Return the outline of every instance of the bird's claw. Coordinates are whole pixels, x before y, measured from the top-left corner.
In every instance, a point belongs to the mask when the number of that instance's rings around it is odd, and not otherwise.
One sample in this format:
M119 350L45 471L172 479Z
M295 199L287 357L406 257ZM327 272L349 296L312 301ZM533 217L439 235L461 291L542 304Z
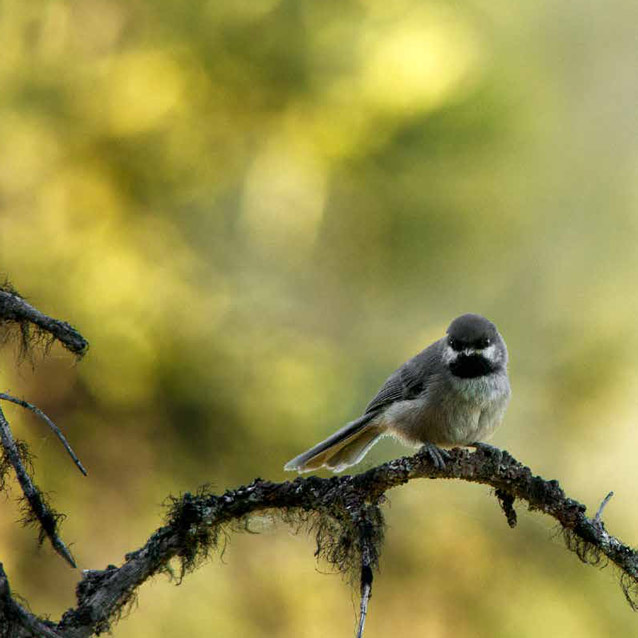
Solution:
M498 448L487 443L477 441L469 444L469 447L473 447L483 452L488 456L491 456L499 458L502 456L502 450Z
M429 442L424 444L420 451L422 454L426 455L430 459L437 470L443 470L446 466L446 460L450 460L452 458L449 452Z

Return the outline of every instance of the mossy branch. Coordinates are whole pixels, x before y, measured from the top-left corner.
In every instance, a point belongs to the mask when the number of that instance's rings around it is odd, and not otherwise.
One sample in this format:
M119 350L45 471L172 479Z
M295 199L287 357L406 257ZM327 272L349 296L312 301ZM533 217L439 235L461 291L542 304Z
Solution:
M621 576L621 584L631 606L635 610L638 587L638 553L607 532L602 521L602 509L592 518L586 517L586 506L567 497L556 481L540 478L506 452L485 446L473 452L467 449L452 449L445 468L436 468L428 455L419 453L383 464L358 475L323 478L311 476L280 483L255 479L251 484L217 495L204 488L195 494L188 493L170 500L166 524L154 532L143 547L128 554L120 567L111 566L99 571L85 571L77 589L77 607L68 610L57 624L49 623L48 627L63 638L82 638L108 631L135 599L136 589L155 574L164 573L174 577L174 560L179 562L179 579L200 565L230 531L245 529L251 514L267 512L296 528L307 527L317 538L317 553L336 569L360 584L365 603L362 607L362 621L366 615L373 570L377 567L383 539L384 521L381 508L387 491L415 479L457 479L492 486L511 526L515 520L514 501L524 502L530 510L543 512L556 520L564 531L568 546L583 561L594 565L605 559L617 566ZM13 620L17 636L30 636L30 629L18 619ZM0 625L4 619L0 608Z
M39 311L25 300L9 282L5 281L0 287L0 329L4 329L4 339L12 327L19 329L23 353L28 353L38 342L43 342L47 345L56 340L65 348L78 357L82 357L88 350L89 345L87 340L72 326L68 323L51 317Z
M9 423L0 407L0 490L5 488L7 472L13 469L22 491L23 523L36 525L39 529L40 543L47 537L54 548L72 567L76 566L73 556L58 534L59 523L65 516L56 512L50 505L46 496L34 483L29 451L25 443L14 439ZM0 341L7 340L16 327L20 336L22 354L28 354L40 344L47 346L56 340L79 358L88 350L88 343L78 331L67 323L47 316L26 302L10 283L5 281L0 287ZM5 393L0 392L0 400L12 402L30 410L47 423L59 439L82 473L86 475L86 471L72 449L62 432L48 416L34 405Z

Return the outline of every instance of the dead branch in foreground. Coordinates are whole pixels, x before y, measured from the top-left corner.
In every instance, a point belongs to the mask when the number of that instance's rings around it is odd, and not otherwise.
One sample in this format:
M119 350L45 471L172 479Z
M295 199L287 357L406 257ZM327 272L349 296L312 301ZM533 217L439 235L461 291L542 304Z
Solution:
M23 352L28 352L33 346L42 341L47 345L56 340L70 352L79 357L84 356L88 350L89 345L87 340L69 323L49 317L35 308L25 300L9 282L5 281L0 287L0 327L7 329L15 328L19 329Z
M511 525L515 523L514 500L524 501L529 509L543 512L558 521L564 531L568 546L586 563L596 564L606 559L620 569L622 587L632 608L636 609L636 592L638 588L638 553L606 531L600 513L588 519L585 505L567 497L557 482L540 478L506 452L486 447L473 452L459 448L450 451L451 458L443 469L436 468L425 453L391 461L358 475L323 478L311 476L280 483L256 479L250 484L217 496L204 489L172 499L166 524L155 531L143 547L128 554L120 567L85 571L76 591L77 606L67 611L58 623L14 612L16 604L7 593L4 606L0 601L0 625L11 622L14 637L34 636L34 623L38 623L64 638L82 638L107 631L134 599L137 588L157 573L174 574L170 563L176 558L180 567L179 579L200 565L216 547L227 532L245 528L250 514L267 512L296 527L307 526L317 537L317 553L336 569L349 576L358 576L362 589L371 586L372 572L377 565L383 538L384 521L381 508L386 491L415 479L457 479L493 486ZM9 588L4 574L0 574L0 595Z
M73 556L59 535L59 525L64 516L53 509L46 496L33 481L33 469L28 448L24 441L15 440L6 416L0 407L0 441L2 448L0 459L0 490L4 489L7 473L13 469L23 494L21 501L23 514L22 523L36 525L39 529L40 543L47 537L57 553L73 567L77 567ZM0 341L5 340L15 329L19 332L23 354L28 355L38 344L43 344L46 350L56 340L77 357L83 356L88 348L88 342L77 330L67 323L47 316L29 304L9 283L5 282L0 287ZM86 476L86 471L61 431L45 413L30 403L6 393L0 393L0 400L12 402L32 411L48 425L61 442L81 472ZM0 572L0 586L5 575Z
M530 510L540 511L552 517L561 525L568 548L587 564L611 562L618 568L622 588L632 609L638 609L638 553L607 532L602 521L602 512L612 494L605 498L593 518L586 517L586 506L567 497L556 481L541 478L504 451L483 444L475 452L459 448L453 449L444 468L435 466L428 454L421 453L391 461L357 475L322 478L313 476L277 483L256 479L249 485L217 495L204 488L195 493L171 498L166 523L152 534L144 546L126 555L120 567L110 565L103 570L85 570L76 590L77 606L66 611L58 623L28 612L12 594L7 576L0 562L0 638L24 638L32 636L51 638L83 638L108 631L134 601L138 587L154 575L162 573L175 578L174 565L179 564L178 580L200 565L230 532L246 529L252 514L265 512L297 528L306 528L316 536L317 554L360 586L362 597L359 637L362 633L375 569L378 565L384 534L384 519L381 507L387 491L414 479L457 479L492 486L510 527L516 527L515 501L524 502ZM4 486L4 475L13 466L25 494L27 508L59 553L72 562L55 530L56 515L48 508L27 472L28 460L24 445L13 440L6 419L0 414L3 454L0 464L0 487ZM8 307L15 316L37 318L39 329L63 326L61 336L53 333L55 338L70 338L70 343L84 346L70 350L79 355L86 350L86 341L69 325L46 317L33 308L20 310L20 296L0 287L0 324L16 320L4 312ZM77 459L66 443L67 451Z

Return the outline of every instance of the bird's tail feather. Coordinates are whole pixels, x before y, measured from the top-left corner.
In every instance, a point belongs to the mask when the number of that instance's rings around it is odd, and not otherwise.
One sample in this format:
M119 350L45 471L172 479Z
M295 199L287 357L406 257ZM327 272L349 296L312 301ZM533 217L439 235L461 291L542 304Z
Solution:
M291 460L284 466L284 470L304 472L311 471L325 466L336 472L339 472L361 460L370 448L383 435L379 427L370 423L375 415L367 414L348 424L323 441Z
M347 443L326 461L325 465L334 472L340 472L362 460L369 450L381 437L383 433L376 427L368 425L351 441Z

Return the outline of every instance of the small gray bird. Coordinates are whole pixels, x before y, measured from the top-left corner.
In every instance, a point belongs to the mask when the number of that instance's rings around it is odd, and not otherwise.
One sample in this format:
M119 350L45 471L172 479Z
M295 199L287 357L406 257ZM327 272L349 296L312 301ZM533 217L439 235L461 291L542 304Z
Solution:
M510 389L507 371L508 354L505 342L492 322L477 314L465 314L454 319L447 329L446 335L406 362L389 377L358 419L349 423L329 437L287 463L284 470L304 472L324 467L339 472L359 462L376 442L385 435L392 435L405 444L424 446L436 466L443 467L448 454L436 446L478 446L502 421L510 396Z

